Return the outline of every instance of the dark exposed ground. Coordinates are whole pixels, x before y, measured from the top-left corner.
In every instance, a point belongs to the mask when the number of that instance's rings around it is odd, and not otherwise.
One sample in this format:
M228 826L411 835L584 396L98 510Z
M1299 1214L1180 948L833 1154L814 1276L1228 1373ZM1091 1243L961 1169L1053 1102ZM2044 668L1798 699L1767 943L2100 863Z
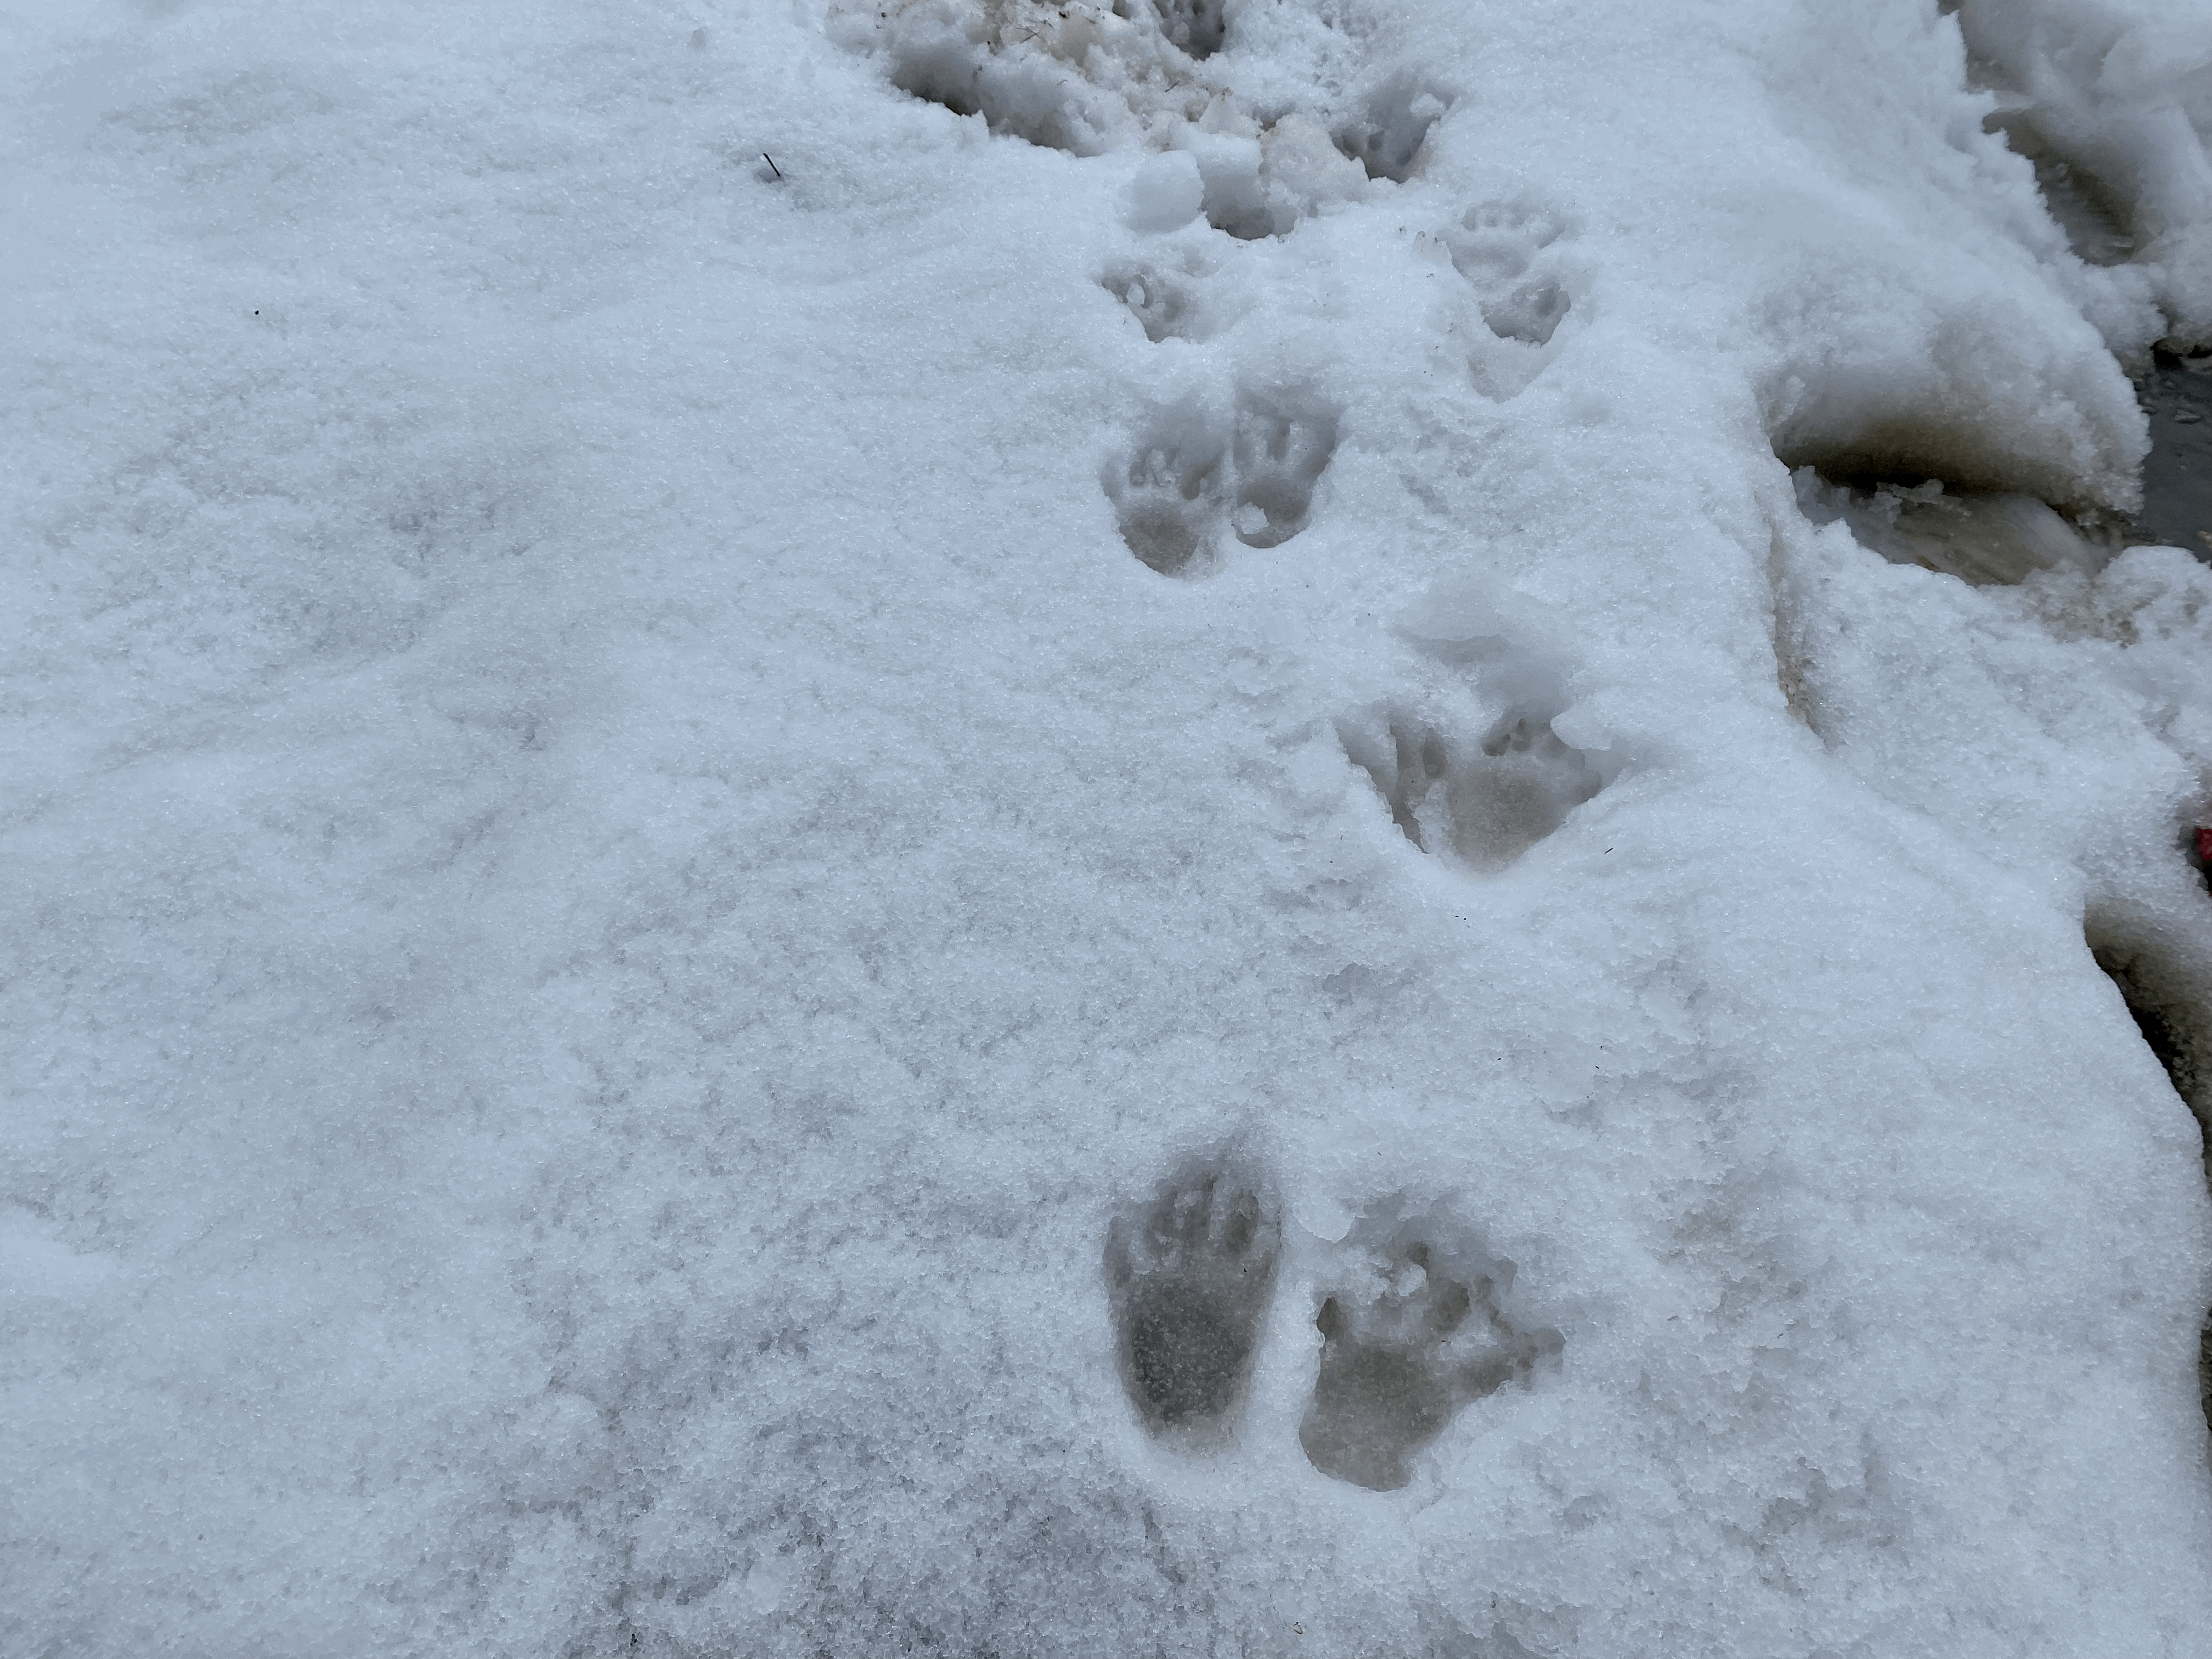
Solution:
M2144 466L2145 505L2130 526L2136 538L2179 545L2212 562L2212 352L2185 359L2160 351L2150 373L2137 380L2138 395L2150 419L2153 449Z

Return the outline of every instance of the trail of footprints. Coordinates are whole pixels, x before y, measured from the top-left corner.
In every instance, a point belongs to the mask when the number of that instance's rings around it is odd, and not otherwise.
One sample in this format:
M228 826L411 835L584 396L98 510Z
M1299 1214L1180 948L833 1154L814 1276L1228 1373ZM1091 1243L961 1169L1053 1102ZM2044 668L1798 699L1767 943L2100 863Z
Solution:
M851 48L878 56L893 85L963 115L981 114L993 131L1086 157L1132 143L1195 171L1200 214L1212 229L1244 242L1285 235L1328 202L1360 198L1378 181L1403 185L1420 170L1432 127L1449 106L1418 66L1399 65L1311 108L1285 109L1263 123L1247 111L1209 62L1227 43L1231 9L1218 0L836 0L830 32ZM1155 410L1101 478L1131 555L1160 574L1196 579L1214 571L1231 543L1267 550L1296 537L1310 523L1316 489L1337 447L1341 412L1310 386L1239 384L1226 399L1193 396ZM1468 371L1485 396L1510 397L1534 377L1571 301L1543 255L1563 234L1560 222L1524 204L1486 204L1472 209L1439 236L1473 302ZM1204 340L1224 324L1204 291L1214 271L1187 244L1155 263L1116 263L1100 280L1138 319L1152 342Z
M1206 224L1241 242L1286 234L1324 203L1414 177L1444 100L1414 71L1398 70L1321 117L1294 109L1261 126L1205 67L1227 41L1230 8L1217 0L847 0L832 7L833 28L856 49L881 53L894 84L1022 140L1089 156L1131 141L1193 156ZM2160 357L2141 382L2154 439L2145 515L2131 524L2041 500L1969 441L1898 411L1865 441L1776 440L1807 520L1835 523L1880 556L1981 585L2016 584L2043 570L2099 568L2119 546L2141 538L2212 550L2199 458L2208 357ZM1465 1407L1519 1379L1560 1345L1557 1333L1520 1328L1501 1306L1512 1272L1445 1218L1378 1211L1340 1247L1335 1279L1311 1314L1322 1346L1300 1444L1323 1474L1377 1491L1407 1485L1413 1460ZM1139 1419L1161 1440L1200 1450L1234 1437L1274 1294L1282 1233L1265 1185L1233 1160L1215 1157L1182 1168L1112 1224L1104 1259L1121 1378ZM1100 477L1128 552L1159 575L1188 580L1216 571L1231 545L1276 548L1309 527L1344 413L1310 385L1238 385L1228 398L1194 394L1156 409ZM1505 694L1496 720L1472 743L1420 710L1386 708L1340 723L1339 736L1412 848L1477 872L1498 871L1557 829L1607 781L1600 765L1553 730L1566 700L1541 676ZM1512 398L1544 368L1571 307L1565 222L1538 204L1480 203L1428 236L1467 287L1471 382L1486 398ZM2162 923L2149 907L2109 907L2088 918L2088 945L2212 1141L2212 944ZM1220 262L1182 237L1108 268L1099 279L1155 343L1201 343L1236 325L1233 304L1212 289ZM2106 264L2130 258L2142 240L2126 204L2044 133L2033 108L2015 100L1986 123L2033 163L2047 205L2086 259ZM1778 633L1778 671L1793 709L1801 708L1804 666ZM2212 1325L2202 1376L2212 1416ZM2002 87L2002 70L1977 58L1977 76Z
M1563 1346L1557 1331L1522 1328L1502 1305L1514 1272L1448 1213L1385 1204L1364 1219L1337 1249L1312 1323L1322 1341L1312 1396L1297 1431L1304 1453L1322 1474L1373 1491L1392 1491L1410 1484L1415 1460L1465 1407L1530 1377L1539 1362ZM1254 1362L1270 1315L1283 1242L1279 1212L1264 1180L1232 1156L1217 1154L1188 1162L1110 1224L1104 1264L1121 1378L1133 1408L1154 1437L1188 1451L1213 1450L1235 1439L1243 1414Z
M1295 110L1262 127L1243 115L1200 66L1224 46L1228 23L1222 0L1115 0L1101 4L906 0L888 9L853 9L848 43L884 54L895 84L1029 142L1091 155L1137 136L1151 148L1188 153L1198 173L1200 213L1212 230L1244 242L1286 234L1324 202L1413 177L1444 102L1411 70L1387 76L1337 112L1329 125ZM1519 1325L1505 1306L1514 1270L1447 1211L1382 1204L1337 1244L1307 1316L1318 1345L1312 1394L1297 1431L1306 1457L1325 1476L1378 1492L1407 1486L1418 1455L1467 1407L1530 1376L1562 1344L1558 1333ZM1285 1240L1269 1184L1242 1158L1219 1153L1185 1164L1110 1223L1103 1263L1120 1380L1138 1419L1163 1443L1205 1453L1236 1438L1274 1302ZM1188 580L1212 573L1233 545L1270 550L1304 532L1340 441L1343 410L1311 383L1239 380L1225 396L1197 391L1155 408L1100 477L1128 552L1152 572ZM1555 830L1605 779L1551 727L1566 702L1540 674L1520 687L1480 740L1466 744L1418 714L1393 709L1343 723L1342 740L1413 848L1480 871L1498 870ZM1512 397L1542 368L1571 300L1549 253L1564 234L1559 220L1523 203L1472 207L1431 238L1464 283L1471 380L1486 397ZM1204 343L1237 320L1211 284L1220 262L1183 237L1109 267L1099 279L1155 343Z
M1414 177L1445 100L1413 70L1391 73L1330 112L1288 111L1264 126L1243 112L1206 63L1227 43L1230 8L1217 0L853 0L833 7L833 26L857 49L882 53L894 84L1024 141L1091 156L1129 142L1192 156L1205 223L1240 242L1285 235L1327 202ZM2146 513L2133 523L2040 499L1965 434L1894 416L1863 441L1776 440L1807 520L1835 523L1880 556L1982 585L2014 585L2044 570L2100 568L2118 547L2142 538L2212 549L2198 457L2207 362L2162 356L2142 383L2154 441ZM1413 1457L1466 1406L1528 1374L1559 1337L1518 1328L1500 1307L1511 1270L1437 1218L1374 1215L1341 1246L1338 1277L1313 1316L1322 1347L1300 1443L1324 1474L1380 1491L1406 1485ZM1139 1417L1157 1437L1197 1449L1234 1436L1273 1295L1281 1230L1263 1182L1218 1158L1182 1168L1112 1225L1105 1261L1121 1379ZM1238 383L1227 397L1194 393L1155 409L1100 477L1129 554L1161 576L1198 580L1218 569L1231 546L1273 549L1304 532L1337 447L1343 411L1310 385ZM1600 765L1553 729L1566 700L1540 677L1497 700L1503 710L1473 743L1420 710L1386 708L1340 723L1340 738L1412 848L1476 872L1498 871L1557 829L1607 781ZM1466 286L1468 372L1483 396L1511 398L1543 370L1571 308L1567 223L1540 204L1480 203L1428 236ZM2212 1134L2212 945L2124 907L2091 916L2087 941L2183 1096ZM1220 262L1184 236L1109 266L1099 279L1155 343L1203 343L1236 325L1233 302L1213 289ZM2047 205L2087 260L2127 259L2142 240L2125 204L2054 144L2029 105L2014 100L1987 123L2033 163ZM1778 674L1800 713L1804 668L1778 633ZM2212 1325L2203 1377L2212 1415ZM1977 58L1977 76L2002 86L2002 70Z

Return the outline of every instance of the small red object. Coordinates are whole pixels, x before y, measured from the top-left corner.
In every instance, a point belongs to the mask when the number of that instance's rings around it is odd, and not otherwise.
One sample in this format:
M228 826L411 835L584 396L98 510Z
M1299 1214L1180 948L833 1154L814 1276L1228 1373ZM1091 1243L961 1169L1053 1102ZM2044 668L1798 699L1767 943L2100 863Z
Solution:
M2212 865L2212 825L2199 825L2195 831L2197 848L2199 859Z

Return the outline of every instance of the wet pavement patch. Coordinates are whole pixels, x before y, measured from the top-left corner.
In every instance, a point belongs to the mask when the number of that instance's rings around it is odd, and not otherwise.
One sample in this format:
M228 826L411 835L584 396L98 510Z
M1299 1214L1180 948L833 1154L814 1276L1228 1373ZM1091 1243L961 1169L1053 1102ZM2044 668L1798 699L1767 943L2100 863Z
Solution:
M2185 358L2160 351L2151 371L2136 381L2138 396L2149 417L2152 449L2143 470L2144 506L2129 526L2135 538L2180 546L2212 562L2212 351Z

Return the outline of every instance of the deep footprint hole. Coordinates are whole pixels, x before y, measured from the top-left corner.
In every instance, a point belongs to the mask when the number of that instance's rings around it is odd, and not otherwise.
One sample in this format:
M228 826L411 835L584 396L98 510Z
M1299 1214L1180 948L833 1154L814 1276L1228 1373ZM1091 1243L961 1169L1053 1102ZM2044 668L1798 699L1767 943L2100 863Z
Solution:
M1977 586L2016 584L2039 570L2073 568L2094 572L2124 547L2144 544L2174 545L2212 563L2212 350L2185 356L2160 349L2133 384L2148 423L2151 447L2142 471L2143 505L2134 514L2045 498L2024 483L1989 441L1930 422L1896 417L1860 433L1847 443L1784 435L1776 441L1776 455L1793 473L1801 508L1816 526L1844 521L1861 544L1889 561L1948 574Z
M1165 37L1193 60L1203 60L1223 50L1227 34L1226 0L1151 0L1151 7ZM1133 21L1140 15L1147 0L1117 0L1114 9L1117 15Z
M1783 434L1775 442L1776 457L1791 471L1799 507L1809 522L1820 526L1842 522L1858 544L1891 562L1948 574L1973 586L2014 585L2045 569L2100 570L2128 539L2128 521L2107 509L2049 501L2021 482L2016 465L1999 453L1999 441L1938 420L1893 415L1872 422L1853 422L1849 434Z
M1799 507L1816 526L1842 522L1859 544L1889 562L1957 577L1972 586L2015 585L2040 570L2069 568L2094 573L2114 552L2112 521L2088 515L2072 518L2025 491L1958 486L1912 465L1887 467L1852 466L1848 459L1823 466L1801 465L1793 473Z
M2106 912L2092 914L2085 927L2085 939L2097 964L2118 988L2147 1046L2165 1070L2177 1093L2197 1118L2202 1127L2212 1128L2212 942L2199 940L2185 945L2176 941L2170 925L2162 927Z
M909 94L966 118L981 113L993 133L1018 138L1036 146L1080 155L1094 152L1100 145L1082 132L1076 114L1048 94L1030 88L1014 89L994 84L967 55L948 48L906 52L895 61L890 76L892 84Z

